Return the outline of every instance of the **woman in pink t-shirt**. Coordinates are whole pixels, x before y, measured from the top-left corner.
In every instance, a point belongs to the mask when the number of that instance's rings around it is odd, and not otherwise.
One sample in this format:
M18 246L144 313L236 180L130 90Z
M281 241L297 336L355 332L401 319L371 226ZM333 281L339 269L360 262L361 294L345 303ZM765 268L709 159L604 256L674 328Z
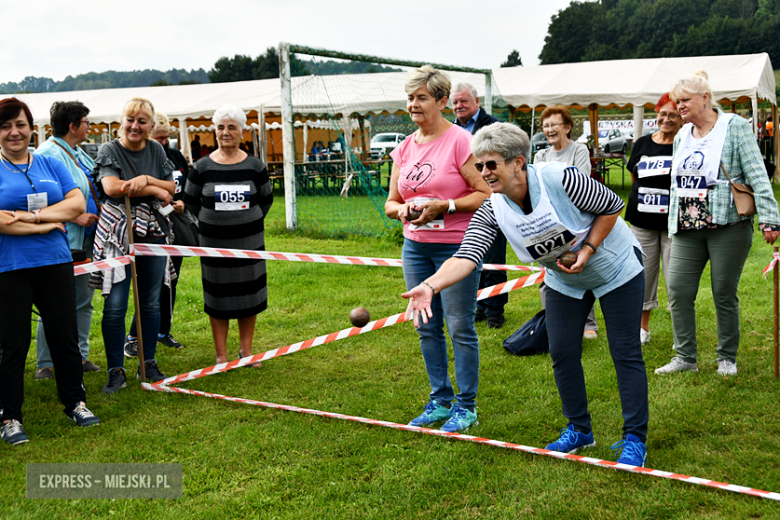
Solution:
M448 259L457 251L473 214L490 194L490 189L474 167L476 161L470 150L471 134L444 119L442 112L447 104L451 86L450 77L428 65L412 71L406 82L407 108L412 120L420 127L390 154L394 161L386 210L388 217L400 220L404 225L404 243L402 257L407 289L425 282ZM433 319L418 327L422 352L431 387L430 400L421 414L408 424L415 426L426 426L445 420L442 431L463 431L476 422L475 400L478 386L479 364L479 343L474 324L479 268L465 279L441 292L431 285ZM445 317L453 345L456 377L459 394L455 395L448 373L447 341L443 331Z

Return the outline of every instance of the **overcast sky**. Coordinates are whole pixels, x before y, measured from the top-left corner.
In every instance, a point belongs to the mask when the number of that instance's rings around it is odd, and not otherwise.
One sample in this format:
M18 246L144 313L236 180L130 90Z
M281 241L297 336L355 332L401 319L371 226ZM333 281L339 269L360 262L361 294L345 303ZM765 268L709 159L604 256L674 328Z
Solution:
M2 3L3 32L0 41L0 82L20 81L26 76L49 77L59 82L69 75L110 70L171 69L210 69L219 57L245 54L254 57L282 41L301 45L396 58L484 68L498 67L513 49L518 49L524 65L536 65L551 17L569 4L571 0L454 0L447 2L408 0L235 0L227 2L212 0L35 0Z

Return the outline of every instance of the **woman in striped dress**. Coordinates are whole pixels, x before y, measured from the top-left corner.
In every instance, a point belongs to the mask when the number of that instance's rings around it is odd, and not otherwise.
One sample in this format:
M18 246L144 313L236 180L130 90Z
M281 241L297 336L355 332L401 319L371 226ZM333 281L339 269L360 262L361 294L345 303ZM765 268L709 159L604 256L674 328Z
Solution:
M273 202L270 180L264 162L239 150L246 124L246 116L238 107L226 105L215 112L212 120L215 125L218 149L198 161L190 174L185 190L185 203L199 219L200 246L251 250L264 250L264 220ZM267 306L266 268L264 260L225 259L203 257L201 262L205 312L209 315L215 347L217 364L227 362L227 336L230 319L237 319L239 327L239 357L250 356L256 318Z

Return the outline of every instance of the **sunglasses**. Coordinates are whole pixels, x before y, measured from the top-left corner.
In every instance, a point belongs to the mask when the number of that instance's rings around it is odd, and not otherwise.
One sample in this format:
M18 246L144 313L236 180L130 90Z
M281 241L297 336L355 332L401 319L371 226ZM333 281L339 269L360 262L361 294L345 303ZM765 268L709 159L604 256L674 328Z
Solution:
M474 164L478 172L481 173L486 166L489 171L495 171L498 166L498 162L494 160L491 160L484 163L478 162ZM506 159L501 160L506 164Z

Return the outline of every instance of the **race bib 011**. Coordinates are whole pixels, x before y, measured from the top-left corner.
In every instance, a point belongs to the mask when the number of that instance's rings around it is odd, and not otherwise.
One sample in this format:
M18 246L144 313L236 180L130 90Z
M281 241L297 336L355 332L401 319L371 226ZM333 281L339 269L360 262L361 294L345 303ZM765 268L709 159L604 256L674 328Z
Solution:
M639 187L637 210L643 213L664 214L668 214L669 202L669 190L651 188Z
M250 203L250 185L215 185L215 211L233 211L248 210Z

